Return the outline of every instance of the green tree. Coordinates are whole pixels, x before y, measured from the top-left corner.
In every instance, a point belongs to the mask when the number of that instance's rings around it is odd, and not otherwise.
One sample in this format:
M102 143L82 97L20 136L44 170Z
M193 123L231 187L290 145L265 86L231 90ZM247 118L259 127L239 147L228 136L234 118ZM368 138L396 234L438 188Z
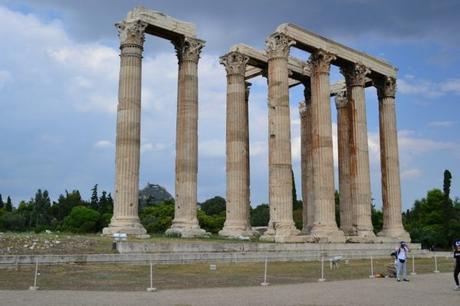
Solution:
M339 227L341 226L340 211L340 195L338 191L336 189L334 194L335 206L335 217L338 228Z
M141 210L140 215L141 224L142 223L146 229L148 233L163 233L171 226L174 215L174 200L168 200L153 206L148 206Z
M11 212L8 211L6 212L0 216L0 230L5 231L22 231L26 230L26 221L25 217L20 214L17 211Z
M2 199L2 195L0 193L0 208L1 210L4 206L4 203Z
M267 204L261 204L256 207L257 208L251 209L251 225L254 226L267 226L269 221L269 205Z
M69 216L65 217L62 227L63 231L68 231L76 233L89 233L96 232L99 228L98 224L100 219L100 214L96 211L90 208L82 206L78 206L73 208Z
M100 196L99 203L99 212L102 214L113 214L113 200L110 193L108 195L106 191L102 191L101 198Z
M91 190L92 194L90 200L90 207L95 210L98 211L99 211L99 206L98 189L97 191L98 184L95 184L93 188Z
M372 202L371 205L371 216L373 228L374 233L376 234L382 230L383 224L383 214L382 210L378 210Z
M51 218L48 212L51 206L51 202L47 191L45 189L42 193L41 189L38 189L33 200L31 200L32 207L32 211L31 220L33 229L38 232L43 230L50 225Z
M9 212L12 212L13 208L12 201L9 195L7 198L7 201L5 205L5 210Z
M86 206L87 204L82 198L78 190L74 190L71 192L65 191L65 195L60 195L57 202L53 202L53 204L50 209L50 214L57 226L61 225L65 217L69 215L74 207L81 206Z
M225 221L225 215L219 214L221 215L208 215L203 211L198 209L197 213L197 217L201 228L207 231L208 232L216 234L222 229Z
M217 196L207 200L201 204L201 210L206 213L205 214L209 216L216 215L220 215L225 214L226 206L226 200L219 196Z

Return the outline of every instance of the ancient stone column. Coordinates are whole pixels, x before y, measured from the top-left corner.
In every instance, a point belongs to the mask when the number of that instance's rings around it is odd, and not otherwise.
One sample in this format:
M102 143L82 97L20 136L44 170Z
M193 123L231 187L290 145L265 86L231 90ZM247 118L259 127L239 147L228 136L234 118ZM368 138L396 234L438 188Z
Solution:
M399 165L398 146L396 116L395 105L396 80L388 77L376 84L379 102L379 121L380 141L381 173L383 212L384 218L382 231L377 235L400 240L410 241L410 236L404 229L402 224L401 207L401 194Z
M310 59L312 71L311 78L311 121L312 179L312 185L314 213L314 222L310 232L313 236L339 242L344 241L344 237L343 232L339 230L335 219L334 180L333 150L332 143L332 130L330 101L329 78L330 64L336 57L322 50L318 50L311 55Z
M351 200L350 179L349 163L350 155L349 137L350 123L350 105L346 96L346 92L342 92L335 96L335 102L337 110L337 121L338 155L339 188L340 204L340 229L347 235L353 234L352 204Z
M144 38L144 31L147 24L141 21L123 22L116 24L119 32L120 42L120 70L117 115L115 170L115 195L114 212L110 225L103 229L103 234L111 234L121 232L142 237L148 236L138 217L139 164L140 158L140 131L141 109L141 77L142 57Z
M350 66L342 67L341 70L345 78L347 86L348 97L350 105L350 164L350 177L351 195L353 210L353 222L354 230L352 234L363 239L371 239L375 237L371 217L371 196L368 140L365 99L365 77L370 72L368 68L361 64L351 64Z
M302 233L309 234L314 221L314 208L313 203L312 180L312 164L311 145L312 147L311 138L311 87L310 82L304 83L304 93L305 101L299 103L301 138L301 175L302 181L301 185L302 189L302 196L303 208L302 212L303 226Z
M249 86L246 86L245 78L246 64L250 58L238 52L231 52L220 58L220 63L224 65L227 73L227 90L226 135L226 154L227 160L226 164L227 186L226 219L223 229L219 233L219 235L229 237L235 237L252 235L249 219L250 209L249 174L249 136L248 113L248 102Z
M293 219L292 177L290 119L289 96L288 78L289 74L287 65L288 61L289 49L293 42L286 35L275 33L270 36L266 42L266 51L268 56L269 102L269 190L270 220L266 236L271 235L287 237L295 235L299 233L295 226Z
M171 228L167 230L166 235L179 235L183 237L201 236L206 232L200 228L197 217L197 196L198 148L198 78L197 69L200 53L204 45L204 41L193 38L186 37L173 43L175 47L178 59L179 68L178 77L178 93L176 131L176 150L175 215Z

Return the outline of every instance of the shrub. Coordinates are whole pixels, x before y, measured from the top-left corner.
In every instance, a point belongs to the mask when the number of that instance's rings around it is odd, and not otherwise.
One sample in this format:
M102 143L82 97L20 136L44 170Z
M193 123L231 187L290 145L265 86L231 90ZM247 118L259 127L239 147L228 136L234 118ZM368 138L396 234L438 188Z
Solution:
M167 201L153 206L149 206L145 208L140 212L140 216L141 222L146 229L148 233L163 233L171 226L174 215L174 203L171 201Z
M64 231L68 231L76 233L86 233L97 232L98 228L98 223L100 219L100 214L96 211L90 208L85 207L81 206L77 206L72 209L69 216L65 217L62 228Z

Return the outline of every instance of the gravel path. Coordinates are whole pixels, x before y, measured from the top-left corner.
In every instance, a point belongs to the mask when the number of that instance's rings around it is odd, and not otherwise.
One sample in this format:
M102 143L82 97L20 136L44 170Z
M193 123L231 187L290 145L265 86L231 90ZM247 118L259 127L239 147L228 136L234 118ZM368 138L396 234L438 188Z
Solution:
M145 292L116 292L82 291L0 291L0 304L5 305L182 305L198 305L202 306L213 305L281 305L305 306L310 305L389 305L393 306L424 305L435 306L460 305L460 291L453 291L453 281L451 273L440 273L438 274L427 274L412 276L410 282L397 282L393 279L369 279L315 283L308 283L289 285L272 285L268 287L214 288L206 289L170 290L164 290L151 293Z

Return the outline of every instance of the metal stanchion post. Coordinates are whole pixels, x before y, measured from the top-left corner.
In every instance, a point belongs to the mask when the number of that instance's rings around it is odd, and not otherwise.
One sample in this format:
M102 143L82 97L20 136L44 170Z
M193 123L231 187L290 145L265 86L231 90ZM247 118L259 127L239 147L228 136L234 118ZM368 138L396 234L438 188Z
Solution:
M268 258L265 258L264 276L264 280L261 284L261 286L267 286L270 284L267 281L267 268Z
M324 277L324 257L321 257L321 278L317 280L320 282L324 282L326 279Z
M435 253L434 257L435 269L433 272L435 273L439 273L440 271L438 269L437 261L437 257Z
M29 287L29 290L37 290L40 288L37 285L37 278L39 273L38 272L38 258L37 256L36 263L34 278L34 285Z
M153 292L157 290L157 289L153 287L153 265L151 259L150 262L150 287L146 289L148 293L149 292Z
M371 275L370 273L369 278L371 278L371 279L375 277L374 274L373 259L372 255L370 258L370 263L371 267L370 265L371 271Z
M411 275L416 275L417 273L415 271L415 257L416 256L412 255L412 270Z

